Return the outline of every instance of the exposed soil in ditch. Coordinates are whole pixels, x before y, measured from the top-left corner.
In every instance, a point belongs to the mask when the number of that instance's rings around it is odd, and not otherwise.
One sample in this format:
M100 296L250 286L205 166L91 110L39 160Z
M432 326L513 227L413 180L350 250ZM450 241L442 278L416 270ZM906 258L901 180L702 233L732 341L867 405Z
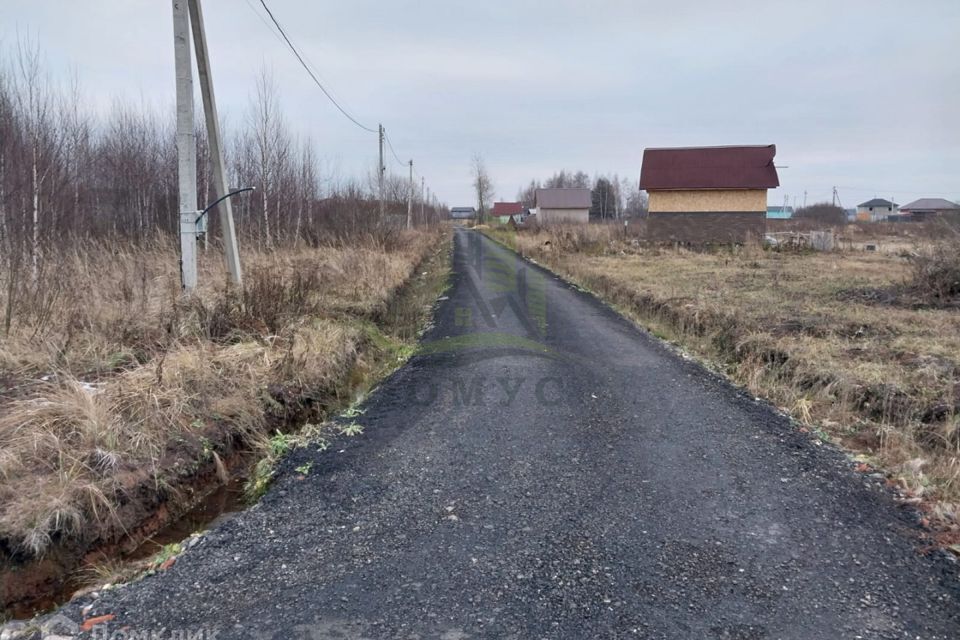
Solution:
M246 479L245 473L238 473L225 484L218 482L200 502L179 517L169 518L169 508L158 509L155 514L156 522L167 522L152 535L140 538L140 543L128 552L115 545L108 545L91 551L83 558L84 567L70 573L53 589L22 600L9 609L8 613L15 619L26 619L53 609L61 603L70 599L74 594L88 591L111 579L105 572L111 569L117 573L116 578L148 570L152 564L151 560L167 546L182 542L196 532L205 530L247 506L244 490ZM44 577L44 569L55 570L56 565L49 565L40 561L35 568L36 575L25 578L30 566L25 566L20 576L36 584L38 578ZM240 465L240 470L247 469L252 459L248 456ZM57 575L51 574L45 584L58 580ZM94 567L101 567L99 573ZM135 539L131 539L131 544L135 544Z

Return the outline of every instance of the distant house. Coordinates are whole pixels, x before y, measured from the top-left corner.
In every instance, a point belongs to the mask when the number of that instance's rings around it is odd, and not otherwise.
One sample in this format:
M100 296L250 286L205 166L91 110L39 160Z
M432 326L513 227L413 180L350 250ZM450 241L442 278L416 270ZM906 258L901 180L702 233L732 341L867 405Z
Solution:
M450 219L460 223L474 220L477 216L475 207L454 207L450 209Z
M522 203L518 202L495 202L491 211L491 215L495 218L502 224L508 224L513 217L514 222L518 224L522 222L522 217L524 210Z
M536 216L538 224L568 223L589 223L589 211L592 203L591 190L587 188L542 188L535 191L535 200Z
M951 201L939 198L921 198L900 207L901 217L913 220L922 220L946 214L956 214L960 213L960 205Z
M791 219L794 214L794 208L791 206L784 206L768 206L766 209L766 219Z
M856 220L860 222L871 222L884 221L889 216L898 215L900 206L893 202L880 198L875 198L857 205Z
M710 243L742 243L750 236L762 238L766 229L767 190L779 186L779 179L774 165L775 145L669 148L647 148L644 152L639 189L647 190L649 196L647 230L650 239L660 242L669 241L699 244Z

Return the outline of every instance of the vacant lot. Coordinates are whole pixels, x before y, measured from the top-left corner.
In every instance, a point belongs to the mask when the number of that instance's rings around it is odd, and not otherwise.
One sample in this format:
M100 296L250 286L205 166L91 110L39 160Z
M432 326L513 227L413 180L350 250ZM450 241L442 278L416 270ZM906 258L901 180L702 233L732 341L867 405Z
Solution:
M679 344L753 392L781 406L803 424L863 455L863 470L874 464L890 471L913 501L921 501L949 524L956 519L955 503L960 499L960 311L951 283L936 266L937 253L917 246L918 255L893 255L854 251L823 253L779 253L756 248L707 252L642 247L617 228L595 226L533 231L490 230L486 232L607 300L658 335ZM914 277L937 279L937 288L917 286Z
M1 274L0 308L8 310L9 327L0 330L0 591L5 603L21 597L25 581L50 582L93 547L134 544L186 509L231 471L232 462L246 451L269 448L269 434L323 418L330 409L341 406L411 351L416 332L445 279L447 231L429 230L396 233L388 240L361 237L320 247L290 247L267 252L245 251L245 287L228 288L221 257L213 249L201 259L201 289L189 299L180 294L176 250L166 239L138 249L92 244L49 257L41 273ZM5 572L43 555L56 567L17 575Z

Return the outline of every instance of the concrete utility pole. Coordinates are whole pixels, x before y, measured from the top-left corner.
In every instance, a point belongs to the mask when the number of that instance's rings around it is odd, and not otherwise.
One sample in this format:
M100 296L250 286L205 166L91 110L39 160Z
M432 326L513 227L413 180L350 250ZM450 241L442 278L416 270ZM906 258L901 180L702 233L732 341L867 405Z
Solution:
M409 229L412 227L412 203L414 186L413 185L413 162L411 158L409 162L409 173L408 196L408 202L406 224L406 228Z
M188 0L191 24L205 116L212 165L213 183L217 198L223 198L229 191L227 181L222 139L216 106L211 69L202 13L201 0ZM227 197L218 206L220 213L220 223L224 246L225 258L231 281L237 285L242 285L242 275L231 201Z
M384 174L385 170L384 159L384 129L381 123L378 127L379 137L379 154L378 177L379 212L381 220L385 217L384 190Z
M425 223L424 211L425 183L425 178L421 175L421 183L420 206L420 223L421 225Z
M181 282L184 290L190 293L197 285L197 254L196 231L197 203L196 178L196 157L192 71L191 66L189 13L186 0L172 0L176 78L177 125L176 141L178 160L178 176L179 192L178 199L181 257Z

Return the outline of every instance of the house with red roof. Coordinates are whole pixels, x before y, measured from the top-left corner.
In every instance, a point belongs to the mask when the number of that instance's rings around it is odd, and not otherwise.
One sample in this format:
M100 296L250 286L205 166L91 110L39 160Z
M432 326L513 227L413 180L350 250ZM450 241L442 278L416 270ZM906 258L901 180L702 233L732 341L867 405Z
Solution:
M767 206L767 189L779 187L779 179L774 165L775 145L668 148L649 148L644 151L639 187L648 192L647 235L654 242L677 242L695 244L721 244L742 243L751 237L762 239L764 235Z
M498 219L501 224L508 224L513 217L514 222L518 224L522 222L522 215L524 211L522 203L518 202L495 202L491 211L491 216Z

